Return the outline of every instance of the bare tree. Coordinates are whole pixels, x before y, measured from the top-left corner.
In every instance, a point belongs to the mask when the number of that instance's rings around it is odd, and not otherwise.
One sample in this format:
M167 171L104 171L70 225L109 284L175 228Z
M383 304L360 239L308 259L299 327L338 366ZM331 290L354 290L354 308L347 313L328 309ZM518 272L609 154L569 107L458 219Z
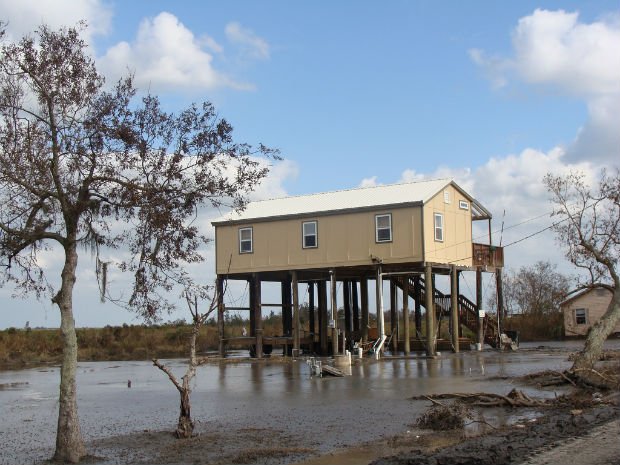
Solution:
M603 170L597 188L587 185L584 173L573 173L563 176L546 175L544 181L555 205L554 215L559 218L554 227L558 241L566 248L566 256L572 263L586 272L587 281L581 283L581 287L603 286L614 294L603 317L590 328L584 348L578 355L573 364L572 371L583 378L591 377L593 366L600 356L604 342L611 333L620 318L620 279L618 268L620 257L620 171L616 170L612 177Z
M522 340L532 340L562 336L563 319L559 310L560 305L573 284L573 279L558 271L556 265L548 261L539 261L532 265L523 266L516 270L510 270L502 275L503 287L503 307L507 316L519 316L508 320L504 324L505 328L520 330ZM497 308L497 293L494 289L487 301L488 308L494 312Z
M175 434L178 438L188 438L192 436L194 428L194 422L191 416L191 382L195 376L197 367L206 362L206 359L198 359L196 349L196 344L200 329L206 322L210 316L217 307L218 297L216 293L216 288L208 306L204 312L199 309L199 299L204 300L209 289L202 288L198 289L188 286L184 291L184 295L192 320L191 332L189 338L189 359L186 371L180 381L172 372L170 368L155 358L152 363L166 374L179 392L180 396L180 409L177 427Z
M178 285L183 285L183 264L202 261L199 247L208 240L197 229L196 218L200 205L243 207L248 194L267 173L268 167L253 155L276 155L262 145L257 148L233 142L231 124L219 117L211 104L193 105L177 115L164 112L155 96L136 97L131 77L121 80L110 91L103 88L104 80L87 52L78 27L53 31L44 26L17 43L3 44L0 50L0 248L1 283L11 282L19 292L51 297L60 310L63 347L55 460L77 462L86 454L78 418L76 387L77 345L72 301L79 253L82 247L98 256L101 248L119 249L126 258L117 266L133 276L131 295L123 303L150 320L175 306L165 296ZM62 252L64 263L58 285L50 281L49 271L40 267L40 253L53 248Z
M534 265L523 266L517 270L511 270L503 275L504 306L508 314L516 314L549 315L559 311L559 305L570 290L572 283L572 279L564 274L557 271L557 266L548 261L538 261ZM489 308L496 309L496 294L494 291L488 300Z

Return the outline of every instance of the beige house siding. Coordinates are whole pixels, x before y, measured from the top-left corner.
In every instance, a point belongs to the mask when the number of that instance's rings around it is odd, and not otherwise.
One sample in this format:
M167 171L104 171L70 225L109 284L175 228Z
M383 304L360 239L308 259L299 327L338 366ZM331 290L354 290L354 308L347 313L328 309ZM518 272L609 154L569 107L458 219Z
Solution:
M601 318L606 311L613 295L609 290L602 288L596 288L565 302L561 306L564 316L565 336L585 336L592 325ZM586 317L586 324L577 324L576 317L576 313L577 309L585 309ZM616 325L614 332L620 332L620 323Z
M452 185L448 185L444 190L435 196L425 205L424 216L424 231L426 260L435 263L452 263L464 266L472 266L472 225L471 204L468 198ZM435 213L442 213L444 225L443 241L436 241L435 236ZM466 202L468 209L460 208L460 202ZM448 192L449 204L446 200L444 192Z
M383 208L379 210L291 218L268 221L264 220L240 224L216 226L216 258L218 274L273 271L363 265L372 263L371 256L378 257L387 263L423 262L421 211L422 206L410 207ZM375 243L375 215L392 214L392 242ZM318 231L318 247L303 249L302 244L302 224L306 221L317 221ZM253 253L239 254L239 228L253 227Z

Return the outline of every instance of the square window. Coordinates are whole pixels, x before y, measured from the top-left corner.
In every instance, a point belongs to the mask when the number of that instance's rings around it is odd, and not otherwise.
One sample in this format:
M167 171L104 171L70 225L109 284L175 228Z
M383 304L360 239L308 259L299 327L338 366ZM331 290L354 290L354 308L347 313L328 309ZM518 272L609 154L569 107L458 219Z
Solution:
M467 201L461 200L459 202L459 208L463 210L469 210L469 203Z
M318 247L318 226L317 221L311 221L302 223L302 248L314 248Z
M239 253L253 253L253 231L251 227L247 228L239 228Z
M583 325L587 324L587 313L586 309L582 308L577 308L579 309L575 309L575 321L577 325Z
M385 242L392 242L391 214L386 214L382 215L375 215L376 233L376 243Z
M434 216L434 233L435 241L443 242L444 238L444 233L443 214L439 213L435 213Z

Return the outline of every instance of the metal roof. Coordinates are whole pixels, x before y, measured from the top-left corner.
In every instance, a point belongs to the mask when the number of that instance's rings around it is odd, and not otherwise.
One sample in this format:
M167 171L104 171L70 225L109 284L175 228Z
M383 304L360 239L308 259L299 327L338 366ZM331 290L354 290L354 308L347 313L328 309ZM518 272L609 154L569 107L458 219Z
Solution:
M474 204L475 200L450 179L437 179L433 180L367 187L297 196L279 198L268 200L250 202L242 212L232 211L211 223L215 225L232 222L244 222L252 220L263 220L294 216L304 216L327 213L405 204L426 203L446 187L451 184L462 193ZM476 202L476 206L488 212Z

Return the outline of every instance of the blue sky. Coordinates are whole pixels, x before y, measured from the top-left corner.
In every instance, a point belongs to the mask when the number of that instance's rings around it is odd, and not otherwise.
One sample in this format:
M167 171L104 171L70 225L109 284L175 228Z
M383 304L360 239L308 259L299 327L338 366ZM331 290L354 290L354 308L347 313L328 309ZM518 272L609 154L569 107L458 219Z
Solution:
M617 167L620 159L620 135L616 125L620 107L620 10L617 1L386 1L296 1L173 2L138 0L122 2L92 0L0 1L0 10L9 24L9 40L23 36L42 22L58 27L86 19L90 25L87 36L99 66L110 82L130 69L139 85L161 95L167 108L174 111L193 101L211 100L235 128L237 139L279 148L285 160L273 167L271 176L257 194L257 198L299 194L434 177L453 177L496 215L496 223L515 224L551 211L541 181L545 173L580 169L593 178L602 167ZM10 289L0 289L0 326L57 325L57 312L49 303L10 300ZM76 297L85 310L76 311L78 327L135 322L134 317L119 309L103 309L93 296L92 265L85 259L82 290ZM548 233L506 250L508 267L518 267L542 258L552 260L563 270L572 272ZM545 227L551 221L545 217L505 231L505 244ZM200 273L206 280L212 277L212 260Z

